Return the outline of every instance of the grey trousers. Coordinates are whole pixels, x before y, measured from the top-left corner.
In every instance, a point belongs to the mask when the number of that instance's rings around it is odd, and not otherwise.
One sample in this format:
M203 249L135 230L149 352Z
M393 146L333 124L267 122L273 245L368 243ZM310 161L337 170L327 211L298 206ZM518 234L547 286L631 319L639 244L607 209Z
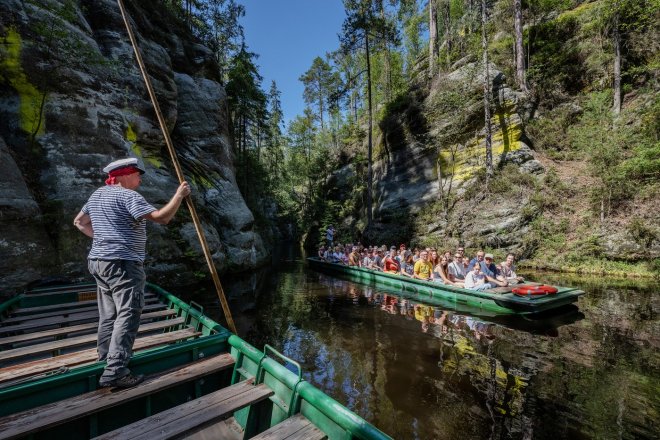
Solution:
M136 261L120 260L88 260L88 267L97 284L97 298L99 313L98 337L97 348L99 360L108 362L99 382L106 382L118 379L128 375L130 371L127 366L132 353L132 349L140 322L141 313L144 306L144 289L146 277L141 263Z

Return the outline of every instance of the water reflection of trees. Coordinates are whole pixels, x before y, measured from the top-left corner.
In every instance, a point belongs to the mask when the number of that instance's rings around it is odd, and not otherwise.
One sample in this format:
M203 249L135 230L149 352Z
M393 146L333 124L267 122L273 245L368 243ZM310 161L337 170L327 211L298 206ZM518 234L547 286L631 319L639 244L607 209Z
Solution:
M271 343L304 364L305 378L397 438L607 438L651 438L658 429L658 355L657 299L652 294L603 287L589 291L579 305L586 318L562 318L540 327L535 323L490 320L332 277L297 270L277 275L257 300L257 312L246 337L256 344Z

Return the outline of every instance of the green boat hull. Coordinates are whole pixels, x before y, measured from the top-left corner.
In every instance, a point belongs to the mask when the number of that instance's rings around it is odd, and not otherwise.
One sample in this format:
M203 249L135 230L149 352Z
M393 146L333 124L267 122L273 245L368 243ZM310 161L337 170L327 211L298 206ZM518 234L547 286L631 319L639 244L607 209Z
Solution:
M415 293L420 301L425 298L443 301L447 305L459 306L483 314L537 314L560 308L575 302L584 292L575 288L554 286L559 290L555 295L521 297L512 293L493 293L485 291L475 291L406 277L342 264L331 263L313 257L307 259L310 267L323 272L341 276L356 282L385 287L397 291Z
M202 335L197 338L137 353L132 358L129 366L133 372L148 375L157 375L176 370L192 362L217 355L230 353L235 362L233 367L199 380L182 383L163 391L118 404L99 413L95 412L42 429L29 435L33 439L67 438L72 440L90 438L97 436L229 386L240 381L253 380L266 384L274 393L268 400L267 416L251 417L249 407L237 411L232 416L245 434L246 438L276 425L297 413L302 414L331 439L390 439L387 435L303 379L300 371L297 375L290 370L292 364L297 364L271 349L267 355L206 316L197 308L189 305L157 286L148 283L147 291L152 292L190 326ZM29 378L24 381L0 387L0 424L24 411L39 411L39 407L95 391L106 363L96 362L91 364L72 368L59 374L48 374ZM42 307L56 307L58 303L69 303L77 301L89 301L89 284L82 289L59 287L19 295L0 305L0 324L19 308ZM264 403L261 401L259 411L263 414ZM283 358L289 369L280 363ZM0 439L4 437L0 428Z

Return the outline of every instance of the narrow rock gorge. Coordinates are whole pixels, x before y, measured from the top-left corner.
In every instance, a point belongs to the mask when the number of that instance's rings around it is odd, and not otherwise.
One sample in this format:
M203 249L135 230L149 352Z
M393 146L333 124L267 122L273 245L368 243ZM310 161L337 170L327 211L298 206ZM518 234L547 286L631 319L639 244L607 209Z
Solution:
M101 169L110 161L128 156L139 157L147 169L140 192L157 207L167 202L178 184L115 0L71 2L45 1L24 2L11 0L0 2L0 214L3 226L0 248L1 290L10 290L33 280L56 275L75 277L85 276L85 257L91 242L72 226L72 219L94 189L103 184L105 176ZM157 2L127 2L139 44L186 176L193 187L193 199L200 213L217 268L225 273L252 269L266 260L268 254L250 211L237 187L228 122L227 94L219 81L218 70L211 50L196 42L187 29L171 19ZM194 281L207 271L190 217L183 208L170 226L149 225L147 272L151 279L181 285Z

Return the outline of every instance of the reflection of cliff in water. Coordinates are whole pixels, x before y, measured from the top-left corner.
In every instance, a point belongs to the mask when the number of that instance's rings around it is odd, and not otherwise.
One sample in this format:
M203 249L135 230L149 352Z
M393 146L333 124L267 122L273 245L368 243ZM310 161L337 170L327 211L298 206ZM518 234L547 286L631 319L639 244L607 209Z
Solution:
M658 380L660 369L656 290L643 291L606 285L587 287L571 282L587 292L577 308L568 309L564 315L543 317L531 322L522 317L479 316L348 281L305 270L301 262L283 262L270 273L238 281L243 292L238 296L229 283L225 284L240 335L258 347L268 342L302 364L307 379L396 438L443 439L569 439L654 438L659 429ZM197 300L211 313L218 299L212 291L209 298ZM258 290L249 292L251 284Z

